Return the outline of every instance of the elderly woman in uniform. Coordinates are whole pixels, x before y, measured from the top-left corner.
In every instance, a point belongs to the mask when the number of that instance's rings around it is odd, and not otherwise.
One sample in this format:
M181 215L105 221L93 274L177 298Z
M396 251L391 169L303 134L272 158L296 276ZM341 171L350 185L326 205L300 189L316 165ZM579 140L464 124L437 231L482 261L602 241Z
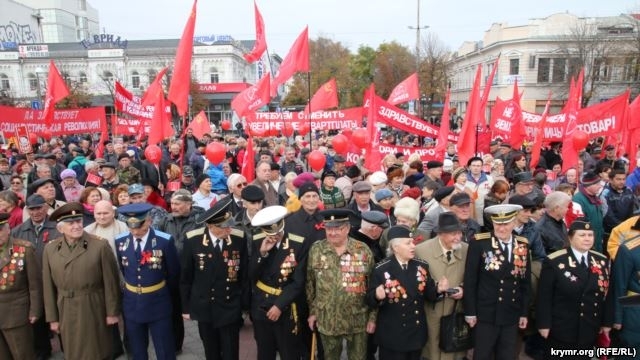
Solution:
M603 254L590 250L594 244L594 232L590 223L584 218L579 218L572 223L568 232L570 246L548 255L543 264L539 282L537 309L536 314L538 331L546 341L545 358L557 358L551 354L551 349L593 349L600 333L608 334L613 322L613 303L608 297L610 270L609 260ZM595 356L572 357L574 358L589 359Z
M415 257L415 246L412 235L411 230L404 226L394 226L389 229L389 257L377 264L370 277L366 300L370 307L378 309L376 325L375 341L379 346L379 360L420 360L421 352L427 340L427 327L424 306L425 300L436 301L440 293L446 292L449 282L444 278L436 285L430 274L428 263Z

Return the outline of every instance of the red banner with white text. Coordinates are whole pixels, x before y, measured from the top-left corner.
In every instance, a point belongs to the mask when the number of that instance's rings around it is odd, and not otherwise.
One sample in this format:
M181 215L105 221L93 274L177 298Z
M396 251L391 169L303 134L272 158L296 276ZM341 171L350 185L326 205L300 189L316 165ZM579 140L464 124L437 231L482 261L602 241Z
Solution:
M141 97L134 95L125 88L118 82L115 83L115 106L116 110L129 115L146 119L151 119L155 108L153 105L147 106L141 106ZM165 109L166 114L171 112L170 105L167 105Z
M403 153L406 159L407 158L414 154L418 154L423 162L427 162L433 160L437 160L439 156L436 156L435 148L410 147L390 145L388 144L379 144L379 151L382 156L389 154ZM347 163L358 163L358 161L362 155L358 148L353 144L345 155L345 159Z
M376 100L376 108L374 112L376 116L375 121L384 123L394 128L421 136L433 138L433 139L438 138L439 128L428 123L392 105L378 96ZM458 136L454 134L449 134L448 139L451 142L458 142Z
M284 127L285 123L290 124L296 131L300 129L303 124L311 123L311 130L339 130L347 128L359 128L362 124L362 108L358 107L339 110L327 111L315 111L307 115L303 112L251 112L246 114L245 118L249 127L254 130L276 129L281 131Z
M104 107L95 107L91 108L54 110L53 120L49 129L53 136L103 132L107 131L105 110ZM19 108L4 106L0 106L0 132L7 133L15 133L18 127L24 125L27 127L29 133L42 134L47 128L42 118L42 111L25 108Z
M116 135L137 135L139 131L140 119L131 119L119 117L112 116L111 119L112 128L112 132ZM149 120L144 120L144 134L148 134L150 129Z

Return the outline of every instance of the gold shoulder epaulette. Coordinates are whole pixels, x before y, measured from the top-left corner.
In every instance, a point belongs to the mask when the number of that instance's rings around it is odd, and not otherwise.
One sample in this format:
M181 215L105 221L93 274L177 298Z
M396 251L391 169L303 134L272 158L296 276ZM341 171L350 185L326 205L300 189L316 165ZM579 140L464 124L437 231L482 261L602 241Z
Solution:
M266 233L262 232L259 233L254 235L253 234L253 239L254 241L259 240L266 238Z
M603 254L594 250L589 250L590 253L594 255L596 255L603 259L606 259L606 256Z
M14 245L16 245L24 247L33 247L33 245L30 241L18 239L14 239L13 242Z
M628 248L627 249L631 250L639 246L640 246L640 238L629 241L625 242L621 245L623 245Z
M528 244L528 239L526 237L520 236L515 236L516 240L520 242L522 242Z
M389 258L387 258L382 260L374 266L376 267L374 268L377 268L386 264L390 262L391 259Z
M556 251L549 255L548 256L549 259L554 259L560 256L567 254L567 250L566 249L563 249Z
M295 234L289 233L288 235L288 239L295 242L300 243L301 243L304 241L304 237Z
M205 233L205 228L203 227L201 228L195 229L187 232L186 235L187 238L190 238L195 236L202 235Z
M234 228L231 231L231 235L239 237L244 237L244 231L240 229Z
M483 240L490 239L491 237L491 233L487 232L483 232L485 233L478 233L474 235L475 240Z

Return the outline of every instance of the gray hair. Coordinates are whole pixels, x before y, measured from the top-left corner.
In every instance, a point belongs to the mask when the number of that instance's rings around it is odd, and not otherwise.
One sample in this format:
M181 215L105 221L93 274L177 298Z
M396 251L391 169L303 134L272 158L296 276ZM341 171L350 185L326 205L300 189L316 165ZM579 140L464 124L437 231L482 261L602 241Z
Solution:
M294 180L298 175L294 172L288 172L284 177L284 182L287 183L288 183Z
M84 166L86 172L87 171L88 171L99 166L97 162L93 161L87 161Z
M557 207L562 205L563 203L567 203L571 201L571 197L564 192L558 191L554 191L546 196L543 204L547 210L551 210Z

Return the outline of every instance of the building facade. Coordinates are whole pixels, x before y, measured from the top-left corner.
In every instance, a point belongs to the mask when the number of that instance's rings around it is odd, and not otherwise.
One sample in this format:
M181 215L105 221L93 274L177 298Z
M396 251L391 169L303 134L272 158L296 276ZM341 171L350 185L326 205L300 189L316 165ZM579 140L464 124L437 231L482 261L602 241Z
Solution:
M530 20L527 25L511 26L495 22L485 33L482 41L463 43L450 59L449 76L451 87L451 105L456 107L459 115L464 115L478 64L482 66L483 88L497 57L501 57L490 93L487 114L488 120L494 98L511 99L513 91L513 85L515 81L523 94L521 102L523 110L541 113L551 92L551 113L558 113L566 101L571 76L576 76L581 68L585 69L584 96L592 104L608 100L631 87L633 95L637 94L640 77L640 36L638 32L639 17L625 14L618 16L591 18L581 18L568 13L560 13L543 18Z

